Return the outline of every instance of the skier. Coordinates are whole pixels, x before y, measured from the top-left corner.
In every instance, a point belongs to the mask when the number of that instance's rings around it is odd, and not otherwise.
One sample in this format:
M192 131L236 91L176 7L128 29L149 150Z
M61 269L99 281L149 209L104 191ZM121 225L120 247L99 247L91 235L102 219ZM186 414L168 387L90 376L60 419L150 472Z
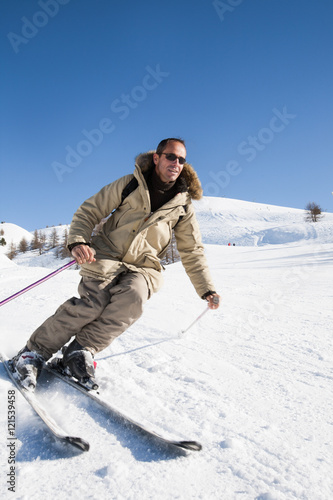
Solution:
M144 303L162 286L162 266L160 262L171 240L173 229L183 265L199 296L208 302L209 309L218 309L220 296L216 293L209 271L191 198L197 200L202 196L201 184L192 166L186 162L186 148L183 139L169 138L160 142L156 150L141 154L136 159L134 174L127 175L106 186L80 206L74 215L69 231L68 246L75 260L81 267L81 281L78 289L80 298L73 297L67 301L31 335L25 347L12 359L12 363L24 386L33 390L44 362L51 358L59 349L63 348L63 364L72 375L82 382L94 380L95 373L93 357L104 349L142 315Z

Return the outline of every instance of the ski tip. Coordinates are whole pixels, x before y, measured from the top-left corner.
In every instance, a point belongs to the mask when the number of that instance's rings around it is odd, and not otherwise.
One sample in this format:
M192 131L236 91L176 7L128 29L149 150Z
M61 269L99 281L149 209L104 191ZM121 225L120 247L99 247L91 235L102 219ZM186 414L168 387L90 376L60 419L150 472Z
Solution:
M82 451L89 451L90 447L90 444L86 441L83 439L79 437L75 437L70 436L66 437L66 441L70 443L72 445L76 447Z
M201 451L202 449L202 445L196 441L182 441L178 443L178 446L186 450L195 451Z

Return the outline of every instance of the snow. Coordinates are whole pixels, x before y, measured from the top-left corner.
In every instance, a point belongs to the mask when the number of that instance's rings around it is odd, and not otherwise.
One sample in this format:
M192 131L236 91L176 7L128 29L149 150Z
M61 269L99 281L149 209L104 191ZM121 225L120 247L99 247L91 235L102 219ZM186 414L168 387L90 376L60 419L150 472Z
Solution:
M82 395L59 381L42 378L38 389L57 420L70 432L81 436L91 443L89 453L79 453L54 441L20 395L16 392L16 493L8 491L7 475L10 471L7 423L7 395L12 386L0 365L1 409L0 484L1 498L27 500L60 497L78 499L199 499L248 500L331 499L333 490L331 467L333 455L332 340L333 214L328 214L317 224L305 223L303 211L224 199L206 198L196 204L208 260L222 303L217 311L208 311L185 335L180 335L205 309L205 304L197 296L180 263L168 266L165 273L165 286L146 305L143 317L97 357L99 382L104 396L136 420L202 443L203 451L183 456L168 452L112 418ZM1 348L10 356L24 345L29 334L67 298L77 294L78 271L71 268L0 308ZM31 254L11 261L0 254L1 300L41 278L65 262Z
M224 198L204 197L201 201L194 202L205 243L220 244L224 245L228 243L245 246L258 246L270 244L280 244L298 242L305 240L315 240L323 242L333 242L333 233L332 214L326 214L320 222L316 224L305 223L304 219L305 211L303 210L249 202Z
M3 236L8 244L12 243L17 244L24 238L29 242L33 239L33 235L31 233L15 224L2 222L0 225L0 228L3 232ZM3 252L5 248L0 246L0 250Z

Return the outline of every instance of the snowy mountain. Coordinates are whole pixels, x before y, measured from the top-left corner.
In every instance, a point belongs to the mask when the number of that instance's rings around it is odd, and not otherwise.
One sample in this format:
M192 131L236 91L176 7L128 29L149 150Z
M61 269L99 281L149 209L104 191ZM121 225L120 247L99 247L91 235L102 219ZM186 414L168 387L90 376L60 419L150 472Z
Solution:
M305 241L333 242L333 214L326 213L320 221L314 224L305 221L305 211L303 210L249 202L224 198L205 197L198 202L194 202L203 237L205 243L224 245L228 243L245 246L256 246L281 244Z
M0 229L7 244L4 246L0 246L0 257L2 265L0 263L0 268L5 265L10 265L6 256L7 253L11 244L18 246L23 238L29 243L31 243L33 239L33 232L29 232L22 228L12 223L0 223ZM20 265L35 267L47 267L54 268L59 267L59 260L55 258L55 251L53 249L39 255L39 251L28 251L24 253L20 253L12 260L12 264L14 263ZM52 237L53 232L55 231L57 235L59 244L63 241L65 231L68 231L70 225L60 225L37 230L40 237L44 236L46 243L49 242Z
M0 223L0 229L3 233L3 237L4 237L8 245L11 243L18 245L23 238L25 238L29 244L33 239L33 233L35 232L30 232L13 223ZM57 226L49 227L37 230L40 234L44 235L47 240L50 239L52 232L56 231L57 234L60 241L63 236L65 231L69 229L69 225L61 225ZM5 247L0 246L0 250L2 253L6 251Z
M324 243L329 243L333 241L333 214L327 212L320 221L316 223L305 222L305 210L296 209L223 198L204 197L199 201L193 201L196 211L204 243L224 245L232 244L244 246L258 246L314 241ZM34 235L14 224L8 223L1 223L0 227L8 244L12 242L17 246L23 237L30 243ZM55 230L61 242L65 231L69 229L69 225L60 225L37 230L49 240L52 234ZM5 253L6 247L0 247L0 253Z
M0 223L0 227L2 237L4 237L8 246L11 243L18 244L24 237L29 244L33 238L33 234L15 224L9 223ZM0 251L4 252L4 247L0 247Z
M57 496L76 499L203 500L331 500L333 488L331 469L333 455L332 442L332 350L333 214L326 214L322 221L314 224L304 222L304 211L217 198L205 198L196 205L211 272L222 299L221 307L215 312L209 311L184 335L180 334L205 310L205 304L196 294L180 262L166 267L164 288L147 302L143 316L108 348L97 356L97 373L103 395L121 409L142 422L202 443L203 450L186 457L170 454L118 422L74 390L55 380L42 378L38 391L46 406L54 412L55 419L70 432L81 436L91 443L89 453L77 453L55 443L21 396L16 394L16 439L15 443L16 493L8 491L7 476L9 468L7 393L13 389L0 365L0 385L3 402L0 413L3 445L0 449L0 498L40 500ZM77 294L78 271L71 268L0 308L1 349L11 356L24 345L30 333L66 299ZM0 258L1 300L39 279L63 264L52 256L19 256L11 262L1 253Z

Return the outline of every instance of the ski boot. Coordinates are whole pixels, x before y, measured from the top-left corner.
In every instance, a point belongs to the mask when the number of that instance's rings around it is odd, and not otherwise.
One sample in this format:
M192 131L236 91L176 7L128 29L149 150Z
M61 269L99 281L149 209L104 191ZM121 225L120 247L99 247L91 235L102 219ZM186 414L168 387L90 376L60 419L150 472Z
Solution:
M93 359L91 352L82 346L74 339L70 344L62 349L63 355L61 362L64 368L65 373L75 378L88 389L98 390L98 385L95 379L95 367L96 365Z
M30 391L34 391L45 360L41 355L34 351L29 350L27 346L26 346L18 352L16 356L15 356L10 360L10 364L13 372L17 374L20 380L20 384L26 389Z

